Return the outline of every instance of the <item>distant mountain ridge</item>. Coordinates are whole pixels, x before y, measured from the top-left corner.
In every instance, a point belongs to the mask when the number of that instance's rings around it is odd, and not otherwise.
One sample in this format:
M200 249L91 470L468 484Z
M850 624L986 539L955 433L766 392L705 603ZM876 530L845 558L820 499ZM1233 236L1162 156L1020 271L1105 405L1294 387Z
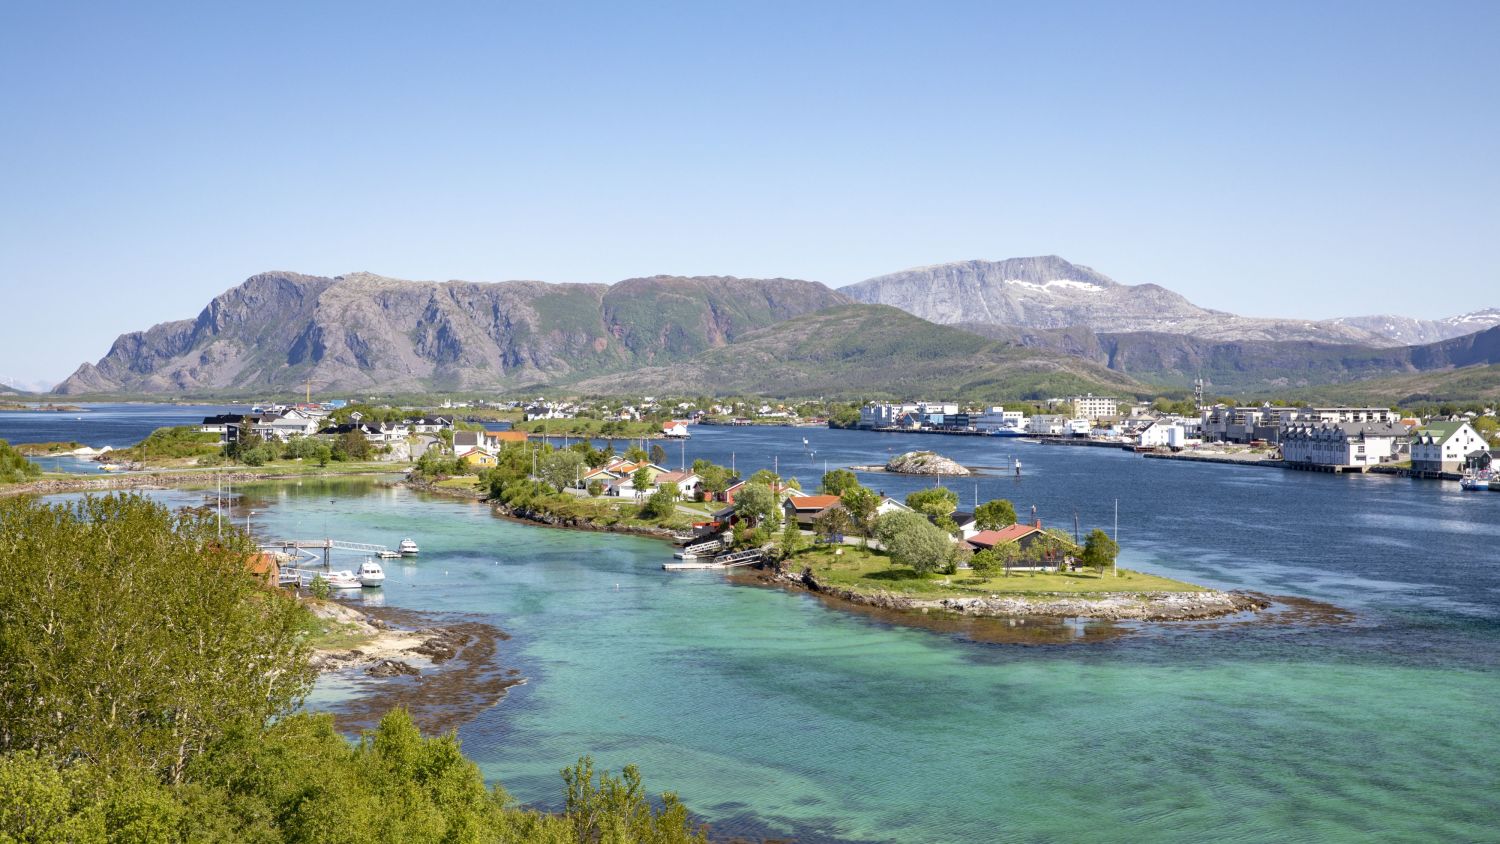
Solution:
M1102 333L1151 332L1222 341L1308 341L1390 346L1442 340L1500 325L1500 308L1443 320L1421 320L1385 316L1316 320L1250 318L1200 307L1181 295L1154 284L1123 285L1089 267L1073 264L1055 255L991 261L972 260L921 267L873 278L839 289L857 301L891 305L940 324L992 324L1028 329L1061 329L1079 327Z
M663 276L625 280L613 285L514 281L493 283L404 281L361 272L333 278L275 271L259 274L214 299L195 319L169 322L121 336L97 364L86 363L54 390L61 394L97 393L234 392L293 388L310 380L317 389L399 391L482 389L553 383L594 373L681 359L730 342L744 332L850 300L820 284L801 280Z
M1379 378L1444 371L1500 364L1500 327L1434 343L1394 347L1300 341L1220 341L1151 332L1097 333L1084 328L1060 329L1026 329L970 323L956 327L1015 345L1075 356L1143 381L1185 387L1198 377L1204 377L1212 391L1246 394L1281 392Z

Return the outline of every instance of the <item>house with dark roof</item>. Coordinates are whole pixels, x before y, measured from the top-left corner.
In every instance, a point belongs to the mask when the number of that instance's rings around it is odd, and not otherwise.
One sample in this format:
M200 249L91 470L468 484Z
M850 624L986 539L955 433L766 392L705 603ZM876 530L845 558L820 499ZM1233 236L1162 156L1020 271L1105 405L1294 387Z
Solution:
M1282 458L1289 464L1359 469L1396 461L1407 436L1407 428L1393 422L1310 422L1290 424L1281 434Z

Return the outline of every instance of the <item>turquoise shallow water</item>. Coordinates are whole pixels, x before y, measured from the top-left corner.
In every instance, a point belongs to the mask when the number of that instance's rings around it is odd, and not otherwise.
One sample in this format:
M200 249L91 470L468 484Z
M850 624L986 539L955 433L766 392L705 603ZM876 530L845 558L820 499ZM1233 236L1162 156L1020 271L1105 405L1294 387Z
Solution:
M721 833L835 841L1493 841L1500 795L1494 575L1471 560L1438 560L1453 539L1491 556L1493 522L1469 519L1448 530L1422 514L1444 507L1436 487L1305 486L1305 477L1266 472L1263 507L1279 521L1268 533L1254 512L1231 517L1206 509L1205 488L1224 499L1257 475L1093 455L1034 448L1038 476L1110 470L1121 489L1138 483L1164 491L1163 471L1201 511L1165 513L1218 540L1186 543L1166 528L1127 547L1127 561L1145 568L1335 601L1359 611L1356 623L1335 627L1236 625L1215 629L1148 626L1097 644L1034 646L988 644L837 612L806 596L728 583L716 574L668 576L659 569L668 547L649 540L535 528L495 519L485 508L354 481L252 488L256 530L272 536L323 532L387 543L412 534L424 546L420 562L392 567L382 603L431 611L479 614L512 634L500 656L529 680L460 731L465 750L520 800L554 806L561 789L557 770L585 751L610 768L638 763L652 788L675 790ZM1341 533L1386 535L1428 552L1339 558L1340 533L1306 527L1320 517L1301 497L1337 495ZM349 690L337 680L322 686L312 705L327 705ZM1409 522L1383 512L1398 497ZM1357 512L1377 516L1361 527Z

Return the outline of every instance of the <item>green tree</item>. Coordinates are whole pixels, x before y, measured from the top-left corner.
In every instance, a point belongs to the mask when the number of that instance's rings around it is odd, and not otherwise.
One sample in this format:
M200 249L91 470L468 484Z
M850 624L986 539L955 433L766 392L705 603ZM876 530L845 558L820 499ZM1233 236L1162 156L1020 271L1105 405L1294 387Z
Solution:
M547 455L540 460L538 471L539 479L549 484L559 492L577 481L581 475L585 462L584 457L576 451L568 450L560 450Z
M652 472L648 467L642 466L632 473L632 484L638 497L646 494L652 489Z
M735 514L753 526L763 523L774 523L778 508L777 496L769 486L751 481L739 490L735 497Z
M373 450L369 441L361 430L356 429L345 432L337 436L332 447L332 455L335 460L350 462L361 462L370 460L373 455Z
M1082 558L1085 564L1096 569L1102 577L1104 569L1114 565L1119 550L1116 542L1104 531L1096 528L1090 532L1086 538L1082 554Z
M54 504L27 499L0 500L0 614L0 751L31 750L92 762L105 771L135 770L179 782L192 759L216 739L235 729L255 729L290 711L309 687L312 677L299 627L303 612L291 598L270 592L246 568L254 543L233 528L221 536L212 517L177 515L137 495L114 495Z
M883 515L877 520L876 533L894 563L912 568L920 574L939 570L948 566L955 552L955 546L949 534L934 525L919 513L898 511Z
M829 540L846 535L851 531L853 524L849 512L839 505L835 505L826 509L814 518L814 530L817 535L825 540Z
M947 516L955 511L958 505L958 494L952 490L944 487L931 487L911 493L907 496L906 501L907 506L918 512L931 517L940 517Z
M34 479L40 476L42 472L39 466L29 460L6 441L0 439L0 483L18 483Z
M863 545L868 548L868 540L874 531L875 521L881 501L880 496L865 487L857 485L841 493L841 505L849 514L853 528L859 532L863 540Z
M646 518L659 520L668 518L675 513L675 496L666 489L660 489L648 496L642 508L642 515Z
M1472 427L1493 446L1500 446L1500 420L1492 416L1480 416L1471 421Z
M821 494L843 496L845 492L860 486L858 479L854 472L846 469L835 469L825 473L822 478L821 487Z
M752 474L749 479L749 483L760 484L769 487L775 487L780 485L781 479L777 474L768 469L761 469Z
M805 547L806 541L797 522L792 519L788 519L783 527L782 533L779 542L779 549L782 559L787 559L793 556Z
M974 514L977 527L982 530L995 530L1018 523L1016 513L1011 502L1004 499L996 499L984 503L977 507Z

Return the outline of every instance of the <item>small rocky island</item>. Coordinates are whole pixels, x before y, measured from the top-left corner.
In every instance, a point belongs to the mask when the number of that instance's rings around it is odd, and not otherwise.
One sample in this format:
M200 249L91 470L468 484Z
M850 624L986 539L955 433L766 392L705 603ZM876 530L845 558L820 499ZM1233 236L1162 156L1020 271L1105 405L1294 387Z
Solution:
M887 472L916 475L942 475L965 476L973 474L970 470L950 459L929 451L912 451L892 458L884 467Z

